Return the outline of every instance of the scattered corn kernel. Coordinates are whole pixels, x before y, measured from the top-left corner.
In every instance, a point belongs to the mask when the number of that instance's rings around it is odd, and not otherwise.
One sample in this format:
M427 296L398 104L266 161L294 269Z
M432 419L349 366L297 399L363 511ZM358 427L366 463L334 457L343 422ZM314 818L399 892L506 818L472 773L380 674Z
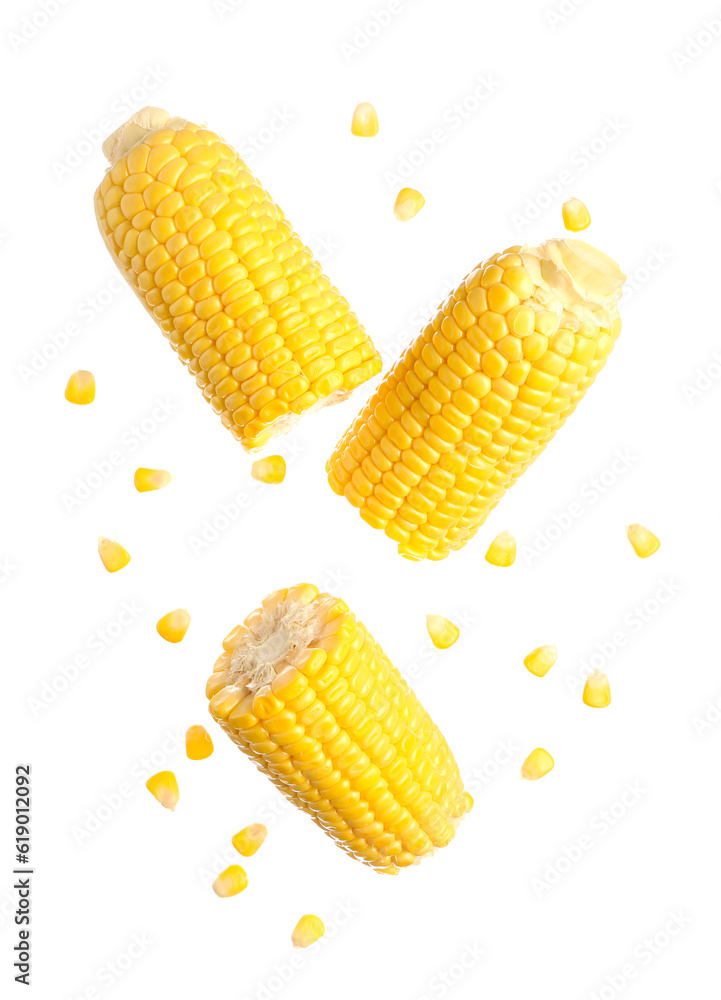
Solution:
M541 677L545 676L557 660L558 652L556 645L545 645L536 648L524 658L524 664L529 671L536 676Z
M428 633L435 647L441 649L446 649L453 645L459 637L460 633L459 628L444 616L429 614L426 617L426 624Z
M262 845L267 835L267 828L262 824L251 824L235 834L232 838L232 843L235 848L242 856L247 857L254 855Z
M286 472L286 463L284 458L278 454L257 460L252 463L251 472L252 478L263 483L276 484L283 482Z
M660 546L660 540L649 530L639 524L631 524L626 527L626 533L627 537L637 554L640 558L647 558L656 552Z
M202 760L208 758L213 752L213 744L210 736L204 726L197 724L189 727L186 732L186 754L189 760Z
M162 806L173 811L179 800L179 791L176 776L172 771L161 771L150 777L146 782L146 786L151 793Z
M531 752L522 765L520 775L524 779L534 781L548 774L554 768L554 761L550 754L543 748L538 747Z
M65 399L72 403L79 405L86 405L92 403L95 398L95 379L93 373L84 370L80 370L73 373L69 379L65 391Z
M230 897L238 894L246 888L248 883L246 872L243 868L237 865L230 865L219 874L213 883L212 888L216 895L222 898Z
M318 916L310 914L305 914L298 922L292 934L292 942L294 948L305 948L311 945L324 935L325 931L325 927L323 922Z
M102 562L106 570L111 573L117 572L126 566L129 562L131 557L125 548L116 541L101 536L98 541L98 551Z
M489 547L486 553L485 558L488 563L500 567L509 567L514 563L516 556L516 539L507 531L503 531L494 538Z
M400 221L407 221L416 216L425 204L425 200L422 194L418 191L412 188L403 188L398 194L394 207L394 213L396 218Z
M177 609L168 613L159 619L156 625L156 629L159 635L168 642L175 643L180 642L186 634L191 620L191 617L186 609Z
M585 204L577 198L571 198L562 205L562 215L565 228L570 231L577 232L584 230L590 225L591 221L589 212Z
M597 669L587 677L584 685L583 696L583 701L587 706L595 708L603 708L608 706L611 701L611 694L609 681L606 674Z
M368 102L361 102L355 109L353 115L351 128L352 134L361 137L371 137L377 135L379 129L377 113L373 105Z
M159 469L139 468L135 471L134 478L134 483L135 487L138 492L144 492L157 490L166 486L171 482L172 478L169 472Z

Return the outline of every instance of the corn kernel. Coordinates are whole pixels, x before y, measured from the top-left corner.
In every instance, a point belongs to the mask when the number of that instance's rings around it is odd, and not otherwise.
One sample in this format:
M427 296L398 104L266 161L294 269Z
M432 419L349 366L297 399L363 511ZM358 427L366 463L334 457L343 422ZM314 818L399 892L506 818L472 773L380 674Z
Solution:
M541 677L545 676L557 660L558 651L556 645L545 645L536 648L524 658L524 664L529 671L536 676Z
M284 458L278 454L257 460L252 463L251 474L254 479L261 482L271 484L277 484L283 482L286 472L286 463Z
M514 563L516 556L516 539L507 531L503 531L492 541L486 553L485 558L488 563L500 567L509 567Z
M134 475L134 484L137 491L142 492L152 491L160 489L168 485L172 479L170 473L164 470L144 468L137 468Z
M524 779L534 781L548 774L554 768L554 761L550 754L543 748L538 747L531 752L522 765L520 775Z
M190 726L186 732L186 754L189 760L200 760L208 758L213 752L213 744L210 736L204 726L198 724Z
M127 551L118 542L101 536L98 541L98 551L102 562L106 570L111 573L117 572L126 566L129 562L131 557Z
M355 109L353 115L351 128L352 134L361 137L371 137L377 135L379 129L377 113L373 105L368 102L361 102Z
M583 695L583 701L587 706L595 708L603 708L608 706L611 701L611 694L609 681L606 674L597 669L587 676L584 686Z
M440 615L428 614L426 617L426 624L428 633L435 647L441 649L446 649L453 645L459 637L460 631L456 625L446 618Z
M95 379L93 373L84 370L80 370L73 373L69 379L65 391L65 399L72 403L79 405L86 405L92 403L95 398Z
M591 222L590 214L585 204L577 198L571 198L563 204L562 209L563 222L566 229L573 232L578 232L587 228Z
M172 771L161 771L150 777L146 782L146 786L151 793L155 798L163 807L174 811L179 799L179 791L176 777Z
M311 945L324 935L325 931L325 927L323 922L318 916L310 914L305 914L298 922L292 933L292 942L294 948L305 948Z
M647 558L656 552L660 546L660 540L649 530L639 524L631 524L626 527L626 534L635 551L640 558Z
M219 874L213 883L212 888L216 895L222 898L230 897L238 894L246 888L248 883L246 872L243 868L237 865L230 865Z
M416 216L425 204L425 200L422 194L416 190L411 188L403 188L398 194L394 207L394 213L396 218L400 221L407 221Z
M191 620L191 617L186 609L176 609L161 617L156 624L156 629L159 635L168 642L175 643L180 642L186 634Z
M262 845L267 835L267 828L262 824L251 824L235 834L232 838L232 843L235 848L242 856L247 857L254 855Z

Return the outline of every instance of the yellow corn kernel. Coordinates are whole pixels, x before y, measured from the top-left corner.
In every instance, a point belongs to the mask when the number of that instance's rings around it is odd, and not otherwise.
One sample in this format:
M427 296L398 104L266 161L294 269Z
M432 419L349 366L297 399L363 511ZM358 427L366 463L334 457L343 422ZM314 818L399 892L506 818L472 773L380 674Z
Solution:
M134 476L134 486L138 492L144 492L157 490L165 487L171 482L172 478L169 472L164 470L143 468L136 469Z
M649 530L639 524L631 524L626 527L626 534L637 555L641 558L646 558L654 554L660 548L660 540Z
M609 681L606 674L597 669L586 677L583 692L583 701L587 706L595 708L603 708L608 706L611 701L611 694Z
M573 232L578 232L584 230L590 225L591 221L589 212L585 204L577 198L571 198L563 204L562 209L563 222L566 229Z
M106 570L111 573L117 572L126 566L130 561L130 556L126 549L116 541L101 536L98 541L98 551L102 562Z
M246 872L243 868L237 865L230 865L219 874L212 885L212 889L218 897L225 898L237 895L247 887L248 883Z
M211 737L204 726L197 724L189 727L186 732L186 754L189 760L202 760L208 758L213 752L213 745Z
M217 134L202 126L171 116L162 109L148 107L137 112L108 138L102 149L111 166L95 195L96 215L101 234L115 263L154 319L227 429L248 452L260 449L274 436L286 432L303 412L336 402L381 370L381 358L353 311L245 163Z
M277 484L283 482L286 472L286 463L284 458L278 454L257 460L252 463L251 472L252 478L258 481L269 484Z
M254 855L262 845L267 835L267 828L262 824L251 824L235 834L232 838L232 843L234 847L242 856L247 857Z
M412 188L404 188L398 193L394 207L394 213L397 220L402 221L407 221L416 216L425 204L425 200L422 194L418 191Z
M317 915L305 914L297 923L292 933L292 942L294 948L305 948L310 946L322 937L325 932L325 927L323 922Z
M79 405L86 405L94 402L96 389L95 380L93 373L85 370L78 370L71 375L68 381L65 391L65 399L72 403Z
M491 543L486 553L485 558L488 563L500 567L509 567L514 563L516 556L516 539L507 531L503 531L497 535Z
M172 771L161 771L150 777L146 782L146 786L151 793L162 806L173 812L179 800L179 791L176 776Z
M156 629L158 633L162 638L171 643L178 643L185 637L191 620L191 617L186 609L176 609L161 617L156 624Z
M536 676L541 677L545 676L557 660L558 651L556 645L545 645L536 648L524 658L524 664L529 671Z
M435 315L393 367L337 445L326 466L331 489L348 500L371 526L382 529L396 544L401 555L411 560L439 560L462 547L474 536L498 502L549 443L601 371L621 330L617 303L625 276L611 259L585 243L571 238L550 240L539 246L514 246L478 265L442 303Z
M277 787L352 856L382 873L394 874L448 844L472 802L465 792L459 770L447 743L401 675L343 601L305 583L273 593L227 637L206 688L210 712L229 737ZM244 830L233 841L240 850L260 839Z
M548 774L554 768L554 761L550 754L544 749L539 747L533 750L528 756L522 765L520 775L522 779L534 781Z
M458 627L452 622L443 616L432 614L426 614L426 625L428 633L435 647L441 649L446 649L453 645L459 637L460 631Z
M379 129L377 113L373 105L368 102L361 102L355 109L353 115L351 128L352 134L361 137L371 137L376 135Z

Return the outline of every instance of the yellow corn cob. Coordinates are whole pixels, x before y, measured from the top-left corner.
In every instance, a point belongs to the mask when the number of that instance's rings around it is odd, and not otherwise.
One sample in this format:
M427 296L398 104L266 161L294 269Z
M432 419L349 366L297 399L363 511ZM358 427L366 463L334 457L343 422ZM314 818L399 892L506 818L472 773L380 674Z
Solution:
M470 804L454 759L442 735L376 642L341 600L305 584L272 593L258 609L228 635L206 689L211 715L286 797L304 811L347 852L381 872L395 873L449 842Z
M259 448L271 437L286 430L303 411L342 399L349 391L380 371L380 358L358 320L271 199L238 156L215 133L155 108L145 108L109 137L103 149L111 165L94 197L98 224L116 264L158 323L225 425L248 451Z
M412 559L441 559L473 537L499 499L537 456L574 409L603 366L621 329L616 304L625 277L612 260L580 240L548 240L540 247L513 247L477 266L440 307L436 316L392 369L338 445L327 466L331 488L359 509L362 518L397 541L400 554Z

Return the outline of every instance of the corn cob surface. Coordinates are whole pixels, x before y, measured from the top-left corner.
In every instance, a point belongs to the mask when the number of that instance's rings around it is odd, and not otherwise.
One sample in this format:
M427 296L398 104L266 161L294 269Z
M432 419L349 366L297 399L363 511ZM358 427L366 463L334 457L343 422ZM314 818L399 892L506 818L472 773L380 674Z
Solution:
M625 277L613 260L579 240L550 240L538 247L515 246L476 266L440 307L434 318L391 370L337 446L327 465L330 486L360 510L361 517L397 542L399 553L411 559L441 559L466 545L507 490L539 454L571 414L603 366L621 329L616 303Z
M229 634L206 688L211 715L287 798L302 809L347 852L380 872L394 873L449 843L462 816L472 806L446 741L384 652L341 600L305 584L271 593L259 608Z
M190 371L220 419L248 451L262 447L270 438L288 429L302 412L343 399L354 388L380 371L381 359L354 313L243 161L216 133L155 108L145 108L109 137L103 148L111 165L94 197L98 224L113 259Z

